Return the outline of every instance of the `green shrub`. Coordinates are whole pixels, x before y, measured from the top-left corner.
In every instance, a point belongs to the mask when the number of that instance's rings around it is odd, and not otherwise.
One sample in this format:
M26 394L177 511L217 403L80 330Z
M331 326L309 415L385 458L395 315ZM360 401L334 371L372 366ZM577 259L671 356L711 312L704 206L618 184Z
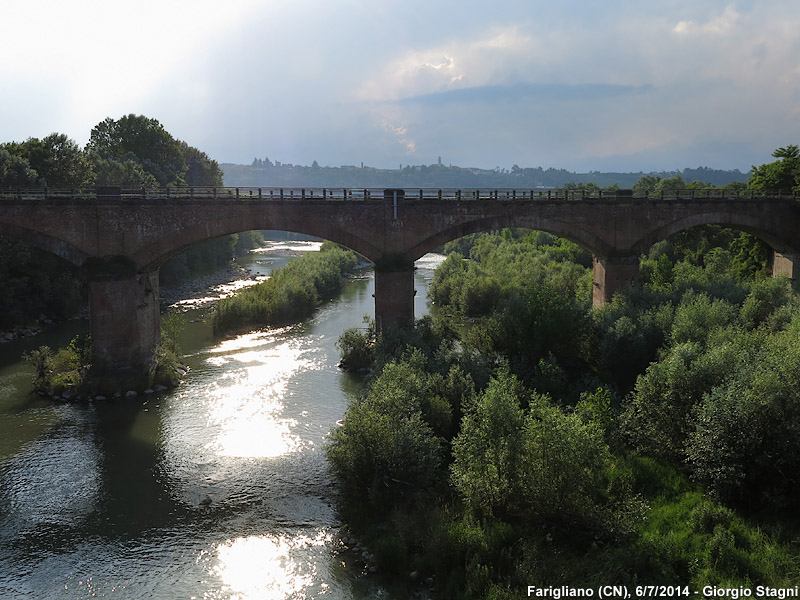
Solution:
M797 506L800 493L800 448L800 374L796 366L800 363L800 318L795 318L787 330L769 336L753 334L747 336L751 346L742 348L739 365L733 364L730 378L706 394L694 413L695 425L687 444L688 461L696 478L706 483L721 498L749 508Z
M525 413L520 406L520 386L512 375L501 371L472 409L465 414L460 432L453 442L452 482L470 508L481 515L561 527L574 531L587 530L602 534L620 533L617 527L624 525L613 513L633 509L633 504L623 508L628 499L624 486L616 486L622 497L613 500L609 492L613 461L600 426L552 405L547 397L534 394ZM628 528L635 519L630 518Z
M381 510L436 485L441 475L440 470L443 458L443 440L435 435L433 430L423 417L423 408L429 393L427 378L408 363L389 363L364 398L354 401L347 410L342 426L333 432L326 451L334 474L341 483L346 498L363 506Z
M365 329L354 328L349 328L345 330L336 342L336 346L340 353L341 358L339 366L347 371L359 371L368 369L373 361L373 352L375 341L375 333L374 322L370 322L370 325Z
M789 302L791 291L791 286L789 280L785 278L764 278L753 283L749 294L742 305L740 311L740 318L744 327L752 329L761 325L779 308Z
M215 306L211 322L215 335L247 327L287 324L308 317L321 303L330 299L339 292L342 277L357 265L356 253L329 246L324 252L310 253L291 261L285 266L272 272L269 280L241 290L234 296L220 300Z

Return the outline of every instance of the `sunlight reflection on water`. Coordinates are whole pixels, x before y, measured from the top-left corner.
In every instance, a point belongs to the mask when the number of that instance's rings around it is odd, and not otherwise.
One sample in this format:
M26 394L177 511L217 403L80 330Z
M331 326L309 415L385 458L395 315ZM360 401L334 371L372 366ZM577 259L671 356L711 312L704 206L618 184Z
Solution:
M331 542L331 534L320 531L314 538L304 535L265 535L242 537L225 542L217 547L217 564L210 570L224 585L225 598L244 600L317 597L325 594L328 585L320 580L315 561L308 561L308 555L316 549L325 550L325 546ZM206 600L220 596L206 594Z
M320 251L323 242L313 241L292 241L290 242L272 242L261 248L258 248L250 251L252 254L267 253L278 251L303 252L307 252Z
M267 334L249 334L221 343L207 361L217 367L227 364L225 375L208 385L205 391L208 407L208 422L217 433L208 445L218 456L254 458L259 457L274 457L296 451L304 446L302 439L292 431L299 421L295 419L282 417L289 381L301 370L313 368L313 362L305 356L306 352L297 339L278 340L274 331Z

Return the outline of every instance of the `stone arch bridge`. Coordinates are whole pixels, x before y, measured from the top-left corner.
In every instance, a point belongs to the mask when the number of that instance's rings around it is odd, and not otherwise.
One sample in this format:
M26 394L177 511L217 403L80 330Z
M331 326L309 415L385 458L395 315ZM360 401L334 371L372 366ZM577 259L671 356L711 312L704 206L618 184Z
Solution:
M158 269L169 258L199 242L237 232L256 229L284 230L321 237L348 247L375 263L375 313L378 326L413 323L413 261L448 241L472 233L509 227L537 229L573 240L594 254L594 305L601 305L621 288L638 282L638 257L654 243L686 228L706 224L719 224L751 232L774 249L773 273L793 277L800 260L800 203L796 197L779 194L741 194L714 190L678 193L668 197L635 198L629 190L591 194L532 190L388 190L241 188L170 188L155 190L100 188L85 191L31 190L0 191L0 234L48 250L83 268L89 282L90 327L95 353L109 368L120 373L140 373L149 367L160 333Z

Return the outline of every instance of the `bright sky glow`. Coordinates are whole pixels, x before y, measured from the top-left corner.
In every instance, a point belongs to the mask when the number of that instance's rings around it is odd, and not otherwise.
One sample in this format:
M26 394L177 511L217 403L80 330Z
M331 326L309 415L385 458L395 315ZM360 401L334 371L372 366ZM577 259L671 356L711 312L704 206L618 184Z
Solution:
M63 132L84 145L93 126L106 117L135 113L158 119L173 134L222 162L250 162L255 157L305 164L366 164L382 167L442 161L465 166L553 166L579 170L657 170L700 166L745 169L768 160L774 148L800 142L800 5L794 0L607 0L499 0L495 2L406 0L296 0L289 2L243 0L141 0L130 4L105 0L4 0L0 9L3 56L0 66L0 142Z

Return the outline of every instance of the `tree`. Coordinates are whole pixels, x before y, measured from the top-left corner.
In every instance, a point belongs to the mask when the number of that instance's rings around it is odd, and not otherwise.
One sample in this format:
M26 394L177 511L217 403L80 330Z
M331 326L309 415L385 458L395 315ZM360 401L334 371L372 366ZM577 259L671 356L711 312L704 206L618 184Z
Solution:
M48 186L53 187L79 187L90 185L94 179L92 165L85 152L78 146L76 142L63 134L54 133L43 138L42 142L45 152L45 165L39 167L34 161L31 166L37 170Z
M800 149L796 144L776 149L771 155L779 160L753 167L748 185L753 190L777 190L786 192L791 191L800 192Z
M412 496L435 484L440 477L443 445L423 417L424 405L430 397L430 383L425 373L408 362L394 362L388 364L374 383L367 396L352 403L348 409L342 426L333 432L327 451L332 470L342 484L344 495L362 509L368 506L383 512L404 497Z
M657 182L653 189L653 194L658 195L664 193L677 192L686 189L687 185L680 174L678 174L672 177L661 179Z
M452 481L471 508L486 514L503 516L518 508L521 461L524 441L523 436L524 416L519 399L520 387L515 377L506 369L500 371L497 377L491 380L486 391L463 419L460 433L453 442L453 452Z
M97 153L92 155L96 177L96 186L108 186L142 188L158 188L158 180L145 170L141 164L133 158L116 159L112 158L103 158Z
M216 186L218 187L223 185L222 172L217 161L213 160L205 153L189 145L184 142L180 142L181 148L187 168L184 178L186 184L190 186Z
M95 179L91 162L85 152L81 150L77 143L63 134L53 133L42 139L30 138L24 142L5 144L5 150L11 154L27 161L29 167L35 174L34 180L27 183L51 187L71 188L91 185ZM22 179L30 179L29 172ZM18 163L16 168L18 173L20 168Z
M652 175L642 175L637 183L633 187L634 194L637 196L646 196L652 192L660 181L660 177Z
M688 462L696 478L709 485L712 491L723 499L750 508L776 507L780 508L797 507L800 490L800 446L796 443L800 432L800 378L796 369L800 356L800 321L796 317L786 330L770 336L750 334L735 359L726 361L730 372L728 380L705 394L694 413L695 426L686 445Z
M87 149L98 154L105 159L125 160L126 156L139 162L145 170L158 180L160 185L177 185L182 183L186 170L184 151L180 142L173 138L157 120L131 114L116 120L107 118L92 129Z
M26 158L10 152L6 149L0 146L0 187L7 188L23 187L35 185L38 176Z

